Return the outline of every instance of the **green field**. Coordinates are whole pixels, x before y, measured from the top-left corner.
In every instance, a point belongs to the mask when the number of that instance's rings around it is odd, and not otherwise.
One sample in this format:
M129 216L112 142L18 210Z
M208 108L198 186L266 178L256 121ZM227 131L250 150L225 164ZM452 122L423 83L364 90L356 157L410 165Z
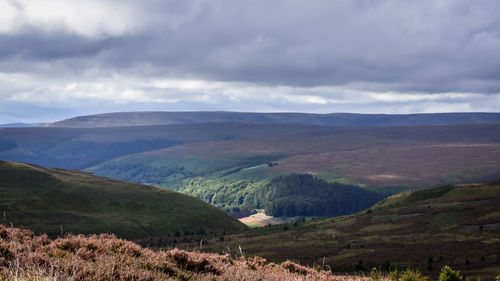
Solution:
M198 199L175 192L154 187L94 176L89 173L36 166L12 162L0 161L0 205L1 223L18 227L26 227L38 233L42 232L54 236L66 233L114 233L121 237L132 239L141 239L149 237L176 235L176 233L193 232L207 233L214 232L230 232L245 229L244 225L221 210Z

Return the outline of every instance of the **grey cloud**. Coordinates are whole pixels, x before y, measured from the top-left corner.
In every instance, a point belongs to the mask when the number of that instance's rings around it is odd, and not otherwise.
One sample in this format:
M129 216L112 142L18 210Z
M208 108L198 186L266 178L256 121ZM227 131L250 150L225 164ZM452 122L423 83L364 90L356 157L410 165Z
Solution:
M101 77L116 72L126 75L164 77L246 82L272 86L283 85L307 88L322 85L354 85L364 91L437 92L461 92L500 93L500 17L500 2L494 0L392 1L291 1L287 0L265 1L198 0L194 1L131 1L126 3L134 7L136 20L141 23L140 27L120 35L90 38L62 30L43 31L34 26L24 27L14 33L0 36L0 69L4 72L39 72L42 76L50 63L50 75L68 76L67 68L74 71L69 74Z
M65 59L69 58L73 58L94 56L108 44L100 41L96 41L66 33L44 32L37 31L36 29L31 29L19 34L0 34L0 59L11 58L21 60L48 61Z

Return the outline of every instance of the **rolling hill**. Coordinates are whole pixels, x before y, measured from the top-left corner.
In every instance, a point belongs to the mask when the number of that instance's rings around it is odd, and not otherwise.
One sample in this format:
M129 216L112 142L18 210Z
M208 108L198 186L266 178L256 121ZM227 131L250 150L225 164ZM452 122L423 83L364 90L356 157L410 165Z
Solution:
M89 173L36 166L13 162L0 161L0 208L3 224L29 228L38 233L46 233L53 236L69 233L79 234L104 233L113 233L123 238L136 239L157 236L173 235L177 232L228 232L242 230L245 226L221 210L198 199L175 192L159 188L94 176Z
M46 166L73 169L83 169L93 166L110 159L134 153L148 151L189 143L238 139L254 139L264 137L286 137L300 135L322 135L336 129L326 127L289 124L263 124L216 123L218 124L188 124L161 126L148 126L101 128L49 128L45 127L31 128L0 128L0 159L13 161L26 162Z
M500 124L481 124L442 126L384 127L333 127L287 124L264 124L214 123L210 124L192 124L103 128L0 128L0 159L61 168L94 170L101 175L160 185L181 179L232 171L232 179L242 179L257 180L271 176L299 173L311 173L328 180L340 178L350 183L379 187L428 187L440 184L467 182L492 179L499 176L498 150L496 146L500 143ZM123 173L119 170L147 170L146 176ZM280 165L268 167L267 163L278 161ZM183 167L186 172L179 173L176 169ZM137 165L140 167L126 167L126 165Z
M25 128L0 128L0 159L61 168L84 170L102 176L169 188L198 197L227 210L246 210L263 205L245 202L245 198L260 197L254 192L276 178L284 179L292 174L309 174L328 183L356 186L387 195L412 189L429 188L436 185L475 182L500 178L500 124L467 124L463 125L347 127L292 124L214 123L200 123L148 126L85 128L51 127ZM238 194L243 194L241 198L221 195L238 186ZM458 114L472 120L467 122L483 121L474 114ZM293 199L295 207L305 200L298 195ZM408 117L392 116L394 122ZM263 208L270 210L268 201ZM329 215L341 213L331 211ZM315 198L307 197L317 203Z
M500 123L500 113L447 113L396 115L384 114L362 114L342 113L320 114L296 113L260 113L238 112L224 112L220 111L212 112L194 111L196 112L121 112L100 114L76 117L52 123L45 125L51 127L85 127L89 128L102 127L131 126L143 126L200 123L245 123L262 124L281 123L329 126L422 126L491 123Z
M291 259L304 264L327 264L337 272L369 269L374 266L384 269L411 266L419 269L429 275L436 276L439 268L446 264L458 269L471 276L477 276L490 279L500 273L500 181L487 183L447 186L395 195L362 212L345 216L301 222L294 225L270 226L210 240L206 251L235 251L240 244L247 255L258 255L274 261Z
M346 128L331 128L316 134L297 132L296 135L253 138L201 142L178 145L163 149L128 155L104 162L88 169L100 175L179 189L192 185L193 180L201 183L204 180L216 179L232 183L259 182L279 176L284 176L294 173L309 173L330 182L349 183L384 192L393 192L415 188L427 188L437 185L490 180L500 177L500 125L481 125L430 126L422 127Z

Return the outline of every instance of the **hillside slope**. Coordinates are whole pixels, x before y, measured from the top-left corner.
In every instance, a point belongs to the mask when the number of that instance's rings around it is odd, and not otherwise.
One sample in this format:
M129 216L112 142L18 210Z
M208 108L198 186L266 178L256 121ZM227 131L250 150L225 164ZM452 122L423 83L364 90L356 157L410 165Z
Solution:
M135 239L156 236L172 235L176 232L191 231L217 232L242 230L245 226L221 210L198 199L175 192L144 185L103 178L82 172L42 167L12 162L0 161L0 212L2 212L2 223L31 229L38 233L43 232L53 236L69 232L77 234L104 233L114 233L120 237Z
M322 173L329 177L340 177L371 186L429 186L441 184L488 180L499 177L500 165L498 154L500 150L496 147L500 142L500 124L483 124L444 126L410 127L345 128L288 124L262 124L216 123L210 124L190 124L142 127L84 128L0 128L0 159L68 169L84 169L96 166L100 175L158 185L165 181L169 186L172 179L192 177L188 172L201 176L224 170L255 167L260 164L265 165L251 170L245 169L233 174L232 178L247 179L248 173L261 177L266 174L287 175L291 173ZM142 156L119 159L107 163L103 162L119 157L147 151ZM147 171L146 176L130 174L132 170ZM279 160L279 166L267 167L266 162ZM180 173L175 169L185 167L185 173ZM135 167L120 167L132 163ZM160 174L170 173L166 178ZM121 176L121 168L126 170ZM155 169L162 169L159 174Z
M51 127L88 127L144 126L159 125L204 123L225 123L229 122L262 124L281 123L332 126L419 126L465 124L492 123L500 123L500 113L445 113L400 115L382 114L361 114L343 113L321 114L299 113L261 113L239 112L223 112L219 111L213 112L195 111L193 112L121 112L100 114L76 117L52 123L45 125Z
M293 225L267 227L225 237L224 242L214 238L207 250L214 251L225 251L229 248L234 251L241 245L246 253L265 257L273 261L279 261L290 259L310 265L325 263L340 271L353 271L361 268L368 269L373 266L388 267L398 266L402 267L411 266L434 276L438 274L437 269L446 264L469 274L491 278L500 273L500 181L490 183L447 186L427 190L408 192L390 197L374 206L370 210L347 216L303 222Z
M0 159L68 169L84 169L113 158L134 153L164 148L186 143L240 139L252 139L266 137L286 137L300 135L322 135L336 130L331 127L311 126L291 124L250 124L228 123L218 123L214 124L189 124L154 126L119 127L111 128L59 128L45 127L23 128L0 128Z
M181 181L186 179L209 178L223 179L235 183L242 180L255 182L282 175L288 175L294 173L310 173L329 181L337 181L364 185L380 189L390 187L402 190L412 188L426 188L438 185L490 180L500 177L500 125L472 125L409 127L353 128L314 127L316 131L304 131L305 127L296 127L296 135L268 136L262 133L259 138L238 138L228 140L208 141L178 145L163 149L128 155L101 163L88 169L99 175L172 188L175 185L185 186ZM290 126L274 125L276 129ZM241 125L250 129L255 125Z

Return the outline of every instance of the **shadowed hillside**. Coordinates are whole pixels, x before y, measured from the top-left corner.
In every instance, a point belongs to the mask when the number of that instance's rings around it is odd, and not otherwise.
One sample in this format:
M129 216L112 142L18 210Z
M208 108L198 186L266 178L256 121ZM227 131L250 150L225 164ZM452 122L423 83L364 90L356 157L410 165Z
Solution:
M0 208L2 223L31 229L38 233L42 232L54 236L66 233L84 234L99 233L114 233L120 237L137 239L153 236L165 236L184 231L199 232L217 232L241 230L246 227L221 210L198 199L175 192L144 185L103 178L82 172L41 167L12 162L0 161Z
M194 177L220 174L230 176L231 180L258 180L272 176L306 172L321 176L326 180L337 179L379 187L390 186L428 187L433 185L488 180L499 177L500 166L497 147L500 142L500 125L491 124L415 127L347 128L285 124L258 124L218 123L214 124L193 124L143 127L89 128L0 128L0 159L54 167L74 169L86 169L90 167L100 175L146 183L171 186L171 182ZM269 162L278 162L279 165L269 166Z
M298 126L296 135L280 136L267 136L263 133L260 138L241 138L229 140L209 141L178 145L163 149L128 155L101 163L88 169L100 175L168 187L188 187L193 180L197 181L214 179L237 184L241 181L259 182L273 177L295 173L309 173L329 181L362 185L381 190L407 190L411 188L427 188L438 185L490 180L500 177L500 125L458 125L452 126L362 128L340 128L312 127L319 131L303 131ZM256 125L243 125L249 129Z
M262 125L231 123L218 123L216 124L190 124L155 126L118 127L112 128L49 128L45 127L29 128L0 128L0 159L5 160L31 163L46 166L73 169L84 169L113 158L134 153L166 148L180 144L239 139L253 139L265 137L285 137L301 135L322 135L335 131L335 128L289 124L266 124Z

